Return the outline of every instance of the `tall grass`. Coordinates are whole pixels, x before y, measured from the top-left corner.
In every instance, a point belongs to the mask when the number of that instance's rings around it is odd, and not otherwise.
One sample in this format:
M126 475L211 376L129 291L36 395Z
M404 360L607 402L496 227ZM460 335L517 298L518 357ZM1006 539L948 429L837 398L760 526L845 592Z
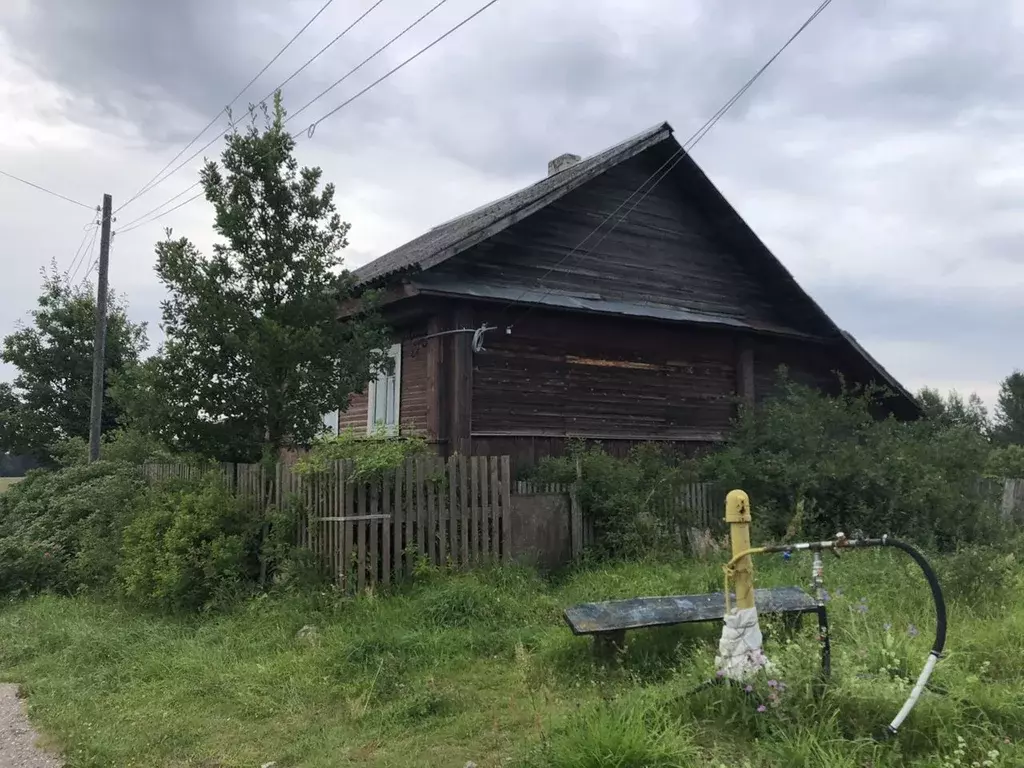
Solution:
M694 695L695 686L714 674L715 624L630 632L626 648L611 662L597 662L586 639L573 637L561 620L561 609L579 601L643 595L702 592L720 588L720 563L635 562L580 569L547 583L528 570L513 568L462 574L427 572L396 594L346 598L330 593L258 598L222 614L182 621L140 615L116 604L91 599L42 597L6 605L0 612L0 676L23 684L33 720L66 754L71 768L114 766L328 766L506 766L528 768L673 768L686 766L866 768L1024 765L1024 605L1014 601L1023 573L1016 561L986 555L986 562L1001 564L984 579L995 586L981 591L971 577L978 553L938 559L936 568L951 587L949 653L897 741L881 744L871 737L898 709L927 654L933 629L929 594L913 564L890 552L854 553L826 562L836 675L822 696L817 691L817 645L810 625L793 636L771 621L765 626L774 670L743 688L716 685ZM805 584L810 574L807 559L757 561L759 585Z

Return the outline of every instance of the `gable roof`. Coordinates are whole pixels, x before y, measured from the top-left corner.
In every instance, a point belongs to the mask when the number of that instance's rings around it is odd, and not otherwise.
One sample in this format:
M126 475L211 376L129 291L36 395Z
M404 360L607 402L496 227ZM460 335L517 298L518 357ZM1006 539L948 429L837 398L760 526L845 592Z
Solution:
M440 225L356 270L355 275L360 284L370 284L403 272L428 269L446 260L544 207L617 165L650 147L672 137L672 127L665 121L618 144L582 160L555 174Z
M669 171L683 177L700 195L729 238L743 245L759 263L761 268L782 283L810 308L825 336L836 340L862 361L909 406L901 410L918 415L922 412L915 398L848 333L838 327L753 231L678 142L669 123L663 122L519 190L435 227L424 234L354 271L358 285L368 287L408 273L427 270L440 264L537 212L614 167L663 142L668 142L670 151L681 153ZM657 307L650 306L644 314L654 317L662 316ZM523 302L532 303L528 292L519 298Z

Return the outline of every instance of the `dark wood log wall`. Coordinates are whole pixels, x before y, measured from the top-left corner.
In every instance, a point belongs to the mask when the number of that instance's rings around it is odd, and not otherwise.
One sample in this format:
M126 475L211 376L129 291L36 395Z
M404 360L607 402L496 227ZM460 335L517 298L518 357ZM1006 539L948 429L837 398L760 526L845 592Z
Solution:
M486 351L474 356L472 410L473 439L507 437L555 438L575 435L629 441L657 439L702 442L716 439L727 429L733 408L737 377L737 350L735 338L727 333L620 318L563 313L537 313L514 325L511 336L494 331L486 337ZM485 323L488 312L476 312Z

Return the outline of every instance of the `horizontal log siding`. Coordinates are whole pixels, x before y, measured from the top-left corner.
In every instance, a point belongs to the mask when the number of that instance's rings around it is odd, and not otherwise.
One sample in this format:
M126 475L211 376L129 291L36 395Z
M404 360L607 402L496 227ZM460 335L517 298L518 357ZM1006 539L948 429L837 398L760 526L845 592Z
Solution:
M539 437L590 436L620 440L679 439L724 431L729 425L736 377L734 340L728 334L609 318L539 312L513 327L513 334L494 334L487 339L486 351L474 356L472 433L477 437L532 435Z

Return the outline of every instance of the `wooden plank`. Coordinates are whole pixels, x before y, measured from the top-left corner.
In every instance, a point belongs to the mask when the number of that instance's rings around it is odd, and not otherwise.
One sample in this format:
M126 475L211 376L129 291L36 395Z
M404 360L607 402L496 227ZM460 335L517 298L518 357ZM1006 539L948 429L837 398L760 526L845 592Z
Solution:
M482 560L483 555L481 543L481 526L483 511L481 501L480 487L481 467L481 457L473 456L469 458L471 463L470 478L471 510L471 562L478 565Z
M489 519L490 541L490 556L496 563L500 558L500 530L499 526L500 514L501 487L499 481L499 460L497 456L490 456L488 460L490 475L489 489L490 493L490 512Z
M436 486L433 481L433 475L434 463L433 459L428 459L422 464L423 470L423 475L420 481L423 487L426 501L427 517L426 533L427 557L429 562L434 565L442 564L438 557L437 538L438 523L437 519Z
M466 456L458 455L458 469L460 492L460 524L461 554L460 563L463 568L469 567L470 562L469 536L470 522L470 510L468 489L467 466Z
M454 456L448 458L446 465L447 473L448 519L448 539L450 556L453 564L458 565L459 561L458 555L459 551L458 524L457 514L458 510L457 460Z
M340 583L343 590L347 592L352 591L353 586L351 577L353 534L353 523L347 522L342 524L341 569L342 578ZM346 461L340 463L341 488L344 496L344 516L350 517L355 514L354 485L350 480L352 472L352 465Z
M382 562L382 585L387 589L391 582L392 530L395 522L391 519L384 519L382 523L382 542L381 546ZM390 471L385 471L382 483L382 508L381 512L389 518L391 517L392 503L392 476Z
M436 517L438 524L436 533L438 544L438 561L441 566L446 566L448 558L448 519L445 487L446 481L445 467L443 461L439 458L434 458L432 462L433 466L432 475L435 481L436 501Z
M365 520L351 523L355 528L357 536L356 587L358 594L363 594L366 584L366 555L368 524ZM361 479L357 483L357 506L356 515L362 516L368 514L367 491L367 483Z
M380 480L374 479L371 489L370 509L369 516L374 519L369 519L365 522L369 527L369 558L368 583L371 589L375 588L379 580L378 572L379 564L379 551L380 507Z
M424 459L417 459L415 463L416 474L415 479L415 496L417 539L417 547L420 558L427 554L427 540L426 536L427 514L424 481Z
M404 467L399 466L394 473L394 498L393 513L394 519L392 527L392 551L393 565L396 581L402 580L403 574L403 559L405 510L402 491L403 485Z
M405 486L404 490L405 506L405 523L404 530L405 534L403 543L404 573L408 576L412 574L415 563L415 555L414 551L415 545L416 512L415 495L415 460L411 458L406 461Z
M512 514L511 497L511 471L510 456L505 455L500 458L501 488L501 547L502 561L507 564L511 562L513 558Z
M486 563L491 557L490 515L490 503L488 461L486 456L477 457L479 466L480 484L480 528L481 560Z

